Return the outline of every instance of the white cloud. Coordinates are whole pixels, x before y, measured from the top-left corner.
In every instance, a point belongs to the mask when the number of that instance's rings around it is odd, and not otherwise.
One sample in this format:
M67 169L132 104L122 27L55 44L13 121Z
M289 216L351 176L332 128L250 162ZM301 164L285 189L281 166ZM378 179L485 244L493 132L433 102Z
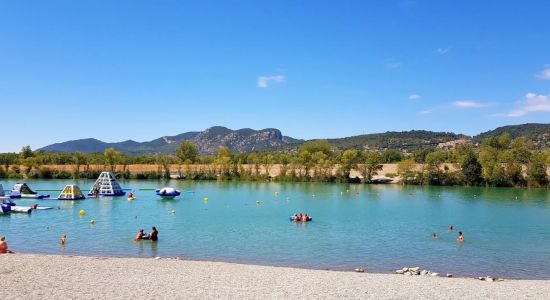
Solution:
M539 79L546 80L550 80L550 68L548 68L542 71L538 74L535 76Z
M538 95L534 93L529 93L525 95L525 98L521 102L521 107L511 111L504 116L511 117L520 117L525 115L531 112L550 112L550 95Z
M385 66L388 69L397 69L401 67L402 67L403 64L401 62L393 60L394 59L390 59L386 61Z
M435 51L433 51L435 54L444 55L448 53L451 49L451 47L448 47L444 48L438 48L433 50Z
M425 115L434 113L437 109L438 108L427 108L425 109L421 111L420 110L420 114L421 114Z
M275 84L279 84L285 82L285 77L281 75L277 75L273 76L259 76L257 82L257 86L260 88L266 88L271 85Z
M422 97L420 95L416 94L413 94L408 97L409 99L410 100L414 100L412 101L416 100L420 100Z
M460 109L471 109L482 108L490 106L490 104L486 103L482 103L473 101L465 100L459 100L452 103L453 106Z

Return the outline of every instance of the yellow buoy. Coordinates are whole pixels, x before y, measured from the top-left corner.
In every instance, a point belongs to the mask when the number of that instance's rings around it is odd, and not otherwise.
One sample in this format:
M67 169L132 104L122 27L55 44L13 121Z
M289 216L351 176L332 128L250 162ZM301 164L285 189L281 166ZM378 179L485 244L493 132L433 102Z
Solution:
M276 197L279 196L279 192L276 192L274 193Z
M208 197L205 197L204 200L204 202L208 202L209 198L208 200Z
M86 214L85 210L80 210L79 212L80 216L84 216Z

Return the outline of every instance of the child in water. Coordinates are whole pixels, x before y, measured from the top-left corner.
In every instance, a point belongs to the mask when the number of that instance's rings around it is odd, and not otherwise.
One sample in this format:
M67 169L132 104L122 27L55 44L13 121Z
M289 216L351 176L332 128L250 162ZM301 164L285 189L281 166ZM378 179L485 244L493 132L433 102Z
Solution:
M458 236L457 241L462 243L463 241L464 243L464 237L462 232L460 231Z
M65 233L61 238L60 243L62 244L60 245L65 245L66 239L67 239L67 235Z
M134 241L138 241L144 238L144 231L142 228L138 233L134 239Z

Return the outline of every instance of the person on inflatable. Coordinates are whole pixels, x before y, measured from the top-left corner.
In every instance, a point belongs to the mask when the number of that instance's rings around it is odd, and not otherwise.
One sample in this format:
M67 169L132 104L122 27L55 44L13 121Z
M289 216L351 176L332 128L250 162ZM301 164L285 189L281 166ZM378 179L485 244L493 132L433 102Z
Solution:
M298 221L300 220L298 215L295 213L293 217L293 221L297 222Z

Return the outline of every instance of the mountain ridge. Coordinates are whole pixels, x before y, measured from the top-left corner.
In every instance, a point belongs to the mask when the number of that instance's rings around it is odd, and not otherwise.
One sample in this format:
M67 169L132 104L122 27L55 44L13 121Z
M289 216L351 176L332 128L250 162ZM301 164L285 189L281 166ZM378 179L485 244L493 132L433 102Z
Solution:
M102 152L107 148L111 147L126 154L137 155L174 154L177 147L182 141L190 141L196 144L200 154L207 155L215 154L220 147L227 147L234 153L245 153L265 151L295 151L305 140L284 136L279 129L269 128L258 130L247 128L234 130L221 126L214 126L201 131L192 131L170 136L163 136L150 141L138 142L130 139L122 142L108 143L95 138L78 139L49 145L38 149L38 151L53 152ZM478 142L487 137L494 136L507 132L514 138L522 136L531 139L536 148L550 148L550 124L527 123L527 124L501 126L489 131L483 132L475 136L471 136L449 132L437 132L424 130L396 131L358 135L348 137L327 139L334 147L341 150L353 148L358 149L393 150L408 151L417 149L434 148L440 144L462 139Z

